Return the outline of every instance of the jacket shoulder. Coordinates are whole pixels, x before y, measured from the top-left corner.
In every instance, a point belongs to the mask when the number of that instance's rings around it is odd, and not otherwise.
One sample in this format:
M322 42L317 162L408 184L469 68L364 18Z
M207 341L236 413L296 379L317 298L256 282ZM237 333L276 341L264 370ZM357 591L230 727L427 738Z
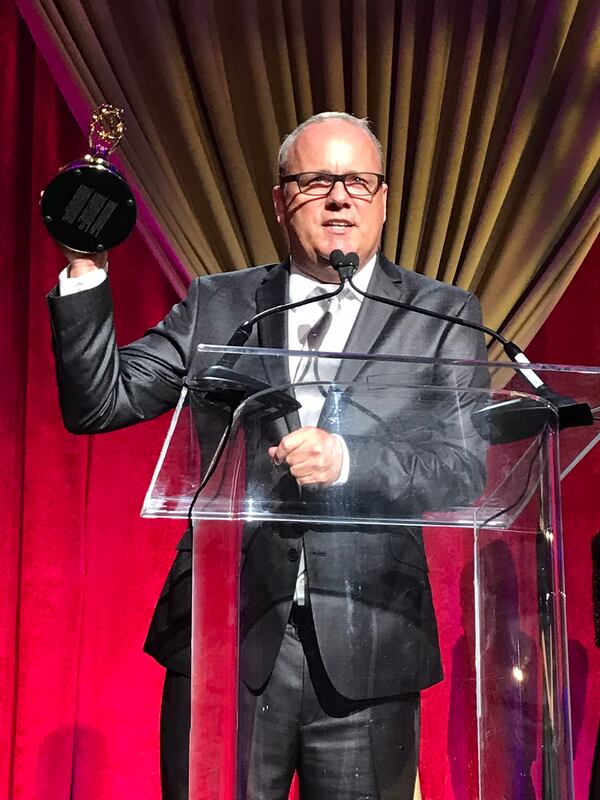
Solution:
M257 287L275 271L279 269L283 269L284 265L280 263L271 263L271 264L249 267L245 267L228 271L203 276L199 276L193 279L190 285L190 291L195 288L202 291L208 289L215 291L228 290L240 287Z
M455 307L461 307L471 299L476 298L474 294L462 288L424 275L393 263L386 258L382 258L381 265L392 279L401 283L403 287L403 295L423 299L436 297Z

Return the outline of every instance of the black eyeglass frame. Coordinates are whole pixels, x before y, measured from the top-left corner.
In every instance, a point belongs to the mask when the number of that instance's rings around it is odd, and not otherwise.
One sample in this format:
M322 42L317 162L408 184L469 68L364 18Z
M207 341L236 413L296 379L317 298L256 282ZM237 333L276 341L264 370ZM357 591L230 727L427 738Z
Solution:
M338 180L342 182L348 194L355 197L371 197L375 196L381 187L385 180L385 175L377 173L357 171L343 174L335 174L322 171L309 171L288 175L280 175L279 180L281 188L288 183L296 182L299 192L308 196L317 197L327 197L333 189ZM300 183L300 178L305 175L310 175L323 176L333 179L328 191L322 194L312 194L301 188ZM377 186L372 192L366 191L365 195L353 193L350 187L346 183L346 179L359 175L367 175L377 177Z

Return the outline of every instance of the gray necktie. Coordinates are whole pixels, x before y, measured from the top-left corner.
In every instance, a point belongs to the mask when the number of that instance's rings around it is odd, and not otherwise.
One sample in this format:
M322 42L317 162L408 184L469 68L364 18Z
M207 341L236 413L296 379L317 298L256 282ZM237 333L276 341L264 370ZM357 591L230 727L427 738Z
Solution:
M339 364L339 359L319 359L313 355L308 355L302 361L298 368L296 382L319 382L313 387L306 387L301 391L318 391L322 397L326 395L329 383L334 380ZM324 339L333 321L332 304L332 298L327 298L317 305L322 309L322 314L304 335L300 333L299 338L311 354L316 353L320 350ZM315 297L321 294L325 294L325 290L321 287L316 287L308 297Z

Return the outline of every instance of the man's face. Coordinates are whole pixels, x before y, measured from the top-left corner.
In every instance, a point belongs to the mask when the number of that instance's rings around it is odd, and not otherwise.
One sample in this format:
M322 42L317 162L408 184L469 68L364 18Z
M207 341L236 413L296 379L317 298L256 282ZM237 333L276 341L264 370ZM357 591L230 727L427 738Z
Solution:
M287 233L292 259L297 267L306 273L324 282L338 282L338 275L329 264L329 254L334 249L358 253L361 268L379 248L382 228L386 217L387 187L384 183L375 195L355 197L349 195L343 183L338 180L326 197L310 196L300 192L295 182L273 188L273 197L277 219ZM285 173L289 175L305 172L323 172L338 174L363 172L380 173L382 169L378 150L368 135L358 127L342 120L331 120L312 124L302 131L289 149Z

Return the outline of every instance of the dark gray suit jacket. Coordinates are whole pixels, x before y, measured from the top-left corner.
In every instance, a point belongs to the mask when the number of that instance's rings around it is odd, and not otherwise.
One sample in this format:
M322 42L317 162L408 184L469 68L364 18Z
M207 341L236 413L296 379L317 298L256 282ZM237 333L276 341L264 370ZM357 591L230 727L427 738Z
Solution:
M313 615L322 658L334 687L349 698L363 699L419 690L441 679L437 632L420 529L337 531L326 526L262 525L247 525L244 536L241 585L241 676L255 690L265 684L280 646L294 591L299 546L304 545ZM108 283L79 295L49 296L61 406L66 427L76 433L91 433L111 430L154 417L174 406L198 342L224 344L240 321L286 301L288 272L286 263L195 279L186 298L140 340L117 351L112 324L112 307ZM374 407L366 414L349 393L342 409L350 458L350 478L346 486L312 491L328 503L362 502L367 509L377 504L417 513L466 502L482 491L484 470L475 440L468 458L458 441L476 434L454 420L416 420L408 398L400 398L392 416ZM365 300L346 346L346 351L424 357L486 359L483 337L475 331ZM186 534L160 597L145 648L164 665L189 674L191 538ZM369 288L370 292L478 322L480 318L479 304L472 294L397 267L380 255ZM285 314L263 319L248 344L278 348L286 344ZM418 374L410 367L410 382L444 386L457 380L443 367L423 366ZM357 361L344 363L336 379L343 382L372 377L383 367ZM485 386L487 372L465 371L461 386ZM327 430L334 422L326 399L319 425ZM266 379L277 384L286 383L286 376L267 370ZM294 480L282 482L288 498L299 492ZM292 414L287 420L289 429L300 423Z

